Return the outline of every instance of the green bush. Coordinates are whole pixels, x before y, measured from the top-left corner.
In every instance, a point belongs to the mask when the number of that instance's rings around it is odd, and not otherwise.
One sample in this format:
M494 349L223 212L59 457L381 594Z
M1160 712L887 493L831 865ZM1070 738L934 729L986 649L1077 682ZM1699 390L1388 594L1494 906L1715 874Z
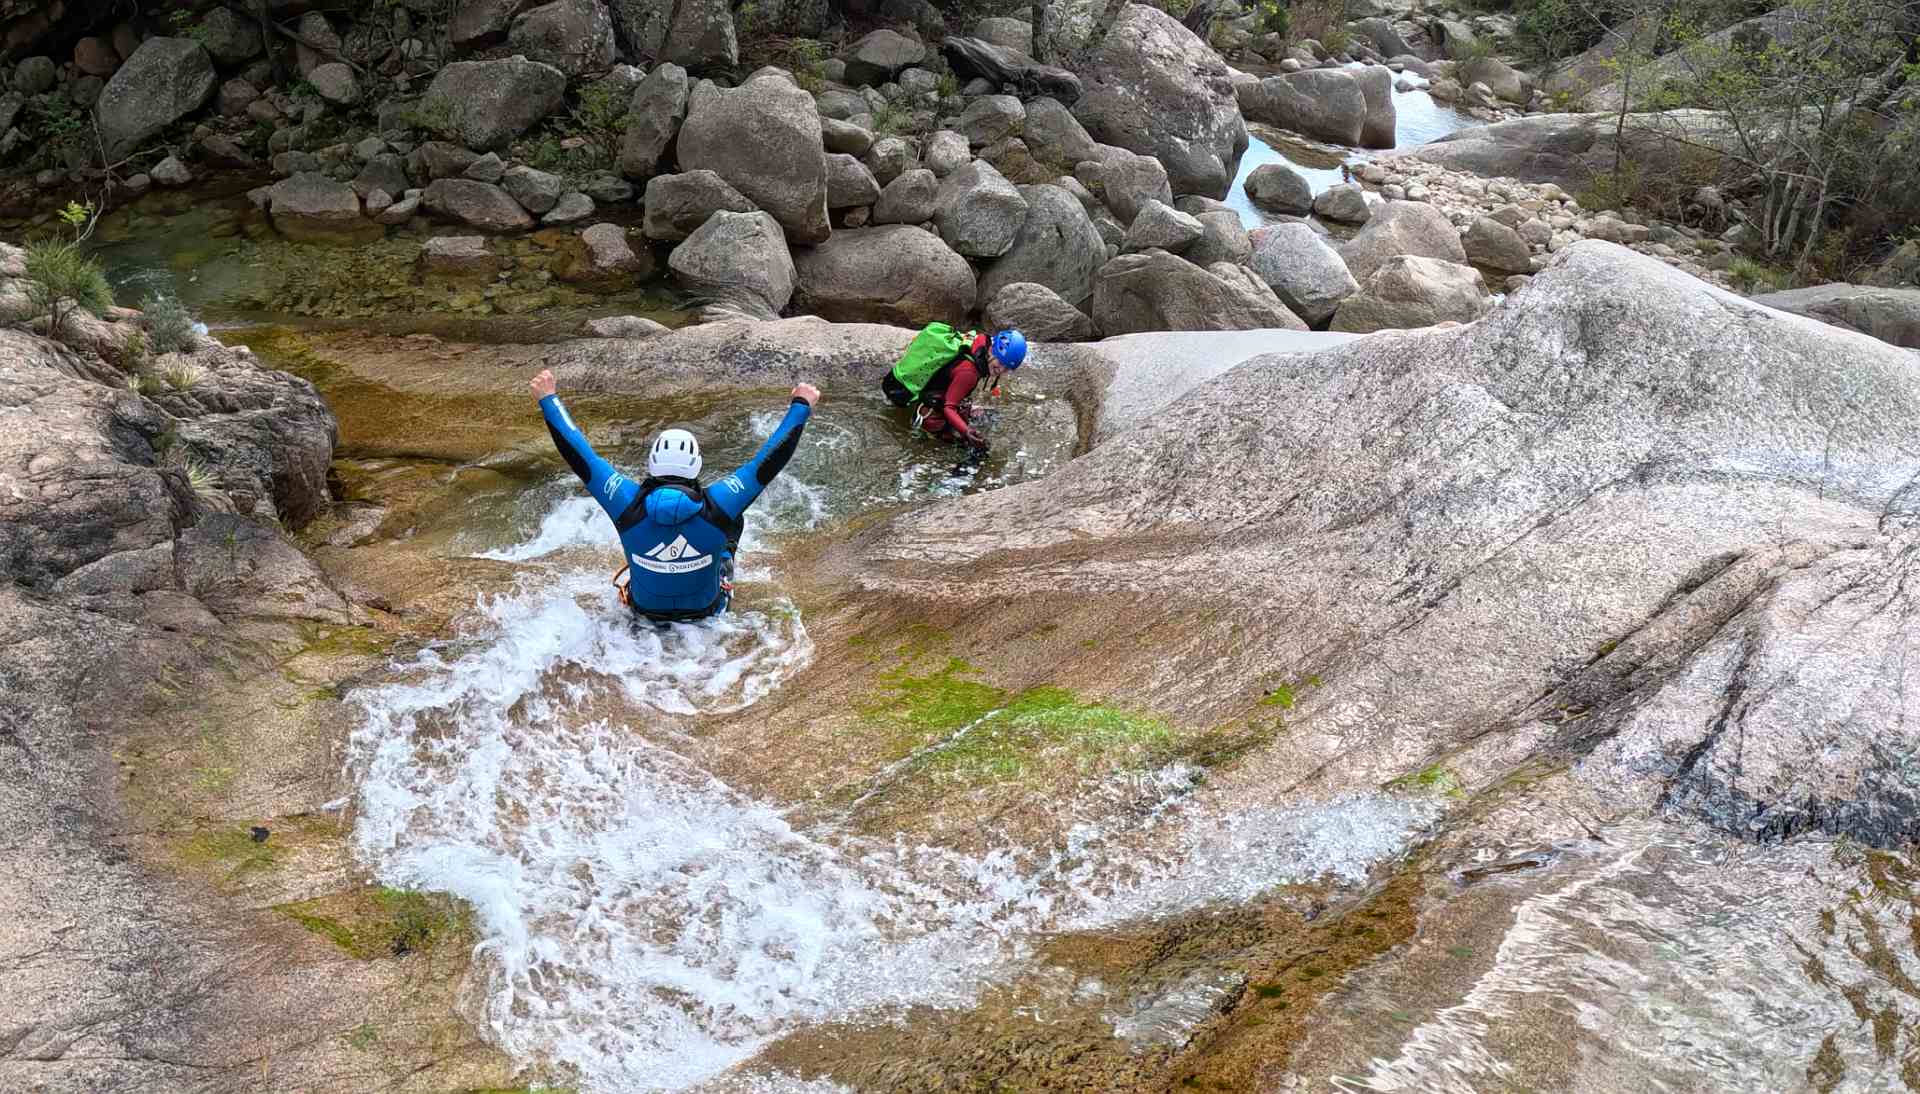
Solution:
M28 242L25 249L26 290L36 313L49 316L49 332L54 337L60 337L67 319L77 307L99 316L114 306L112 289L98 264L88 257L79 243L52 239Z
M152 349L159 354L175 353L187 348L191 342L195 320L189 311L173 295L161 293L148 297L143 306Z
M1725 272L1730 284L1741 291L1749 294L1774 291L1784 287L1788 282L1788 276L1782 272L1746 256L1737 256L1731 260Z

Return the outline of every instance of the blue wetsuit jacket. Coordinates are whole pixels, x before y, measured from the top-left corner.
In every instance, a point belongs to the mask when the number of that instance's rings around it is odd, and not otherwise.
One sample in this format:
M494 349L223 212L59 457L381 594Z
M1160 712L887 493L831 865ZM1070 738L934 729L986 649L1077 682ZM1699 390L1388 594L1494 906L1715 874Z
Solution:
M614 522L630 567L629 595L635 612L657 619L682 620L703 618L727 609L735 551L744 526L744 513L791 459L811 411L805 400L794 399L783 420L753 458L738 470L705 487L685 477L633 481L595 453L558 398L550 395L539 402L553 441L567 463Z

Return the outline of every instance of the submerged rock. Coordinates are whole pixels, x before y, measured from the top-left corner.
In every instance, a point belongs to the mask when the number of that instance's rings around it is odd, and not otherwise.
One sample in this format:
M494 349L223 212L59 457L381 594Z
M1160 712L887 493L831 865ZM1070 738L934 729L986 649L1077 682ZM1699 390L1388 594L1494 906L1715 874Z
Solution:
M294 241L345 244L365 243L384 237L384 227L363 217L360 199L352 186L313 172L301 172L277 183L268 190L269 211L275 230Z

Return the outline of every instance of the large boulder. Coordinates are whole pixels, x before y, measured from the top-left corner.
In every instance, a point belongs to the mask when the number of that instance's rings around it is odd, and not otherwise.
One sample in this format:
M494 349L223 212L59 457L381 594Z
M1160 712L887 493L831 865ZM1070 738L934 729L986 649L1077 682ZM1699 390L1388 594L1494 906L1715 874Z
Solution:
M1754 302L1778 310L1809 317L1842 329L1858 332L1890 344L1911 349L1920 349L1920 288L1873 288L1842 283L1837 283L1771 293L1755 297Z
M510 47L531 60L547 64L570 76L603 70L612 65L615 57L615 44L611 18L601 0L553 0L524 12L512 21L508 36Z
M840 231L822 244L795 252L799 307L835 322L877 322L919 327L936 320L955 322L973 309L976 292L975 274L967 261L935 236L916 227L893 225Z
M1025 107L1017 97L1010 95L984 95L973 100L961 115L951 123L951 129L966 137L971 148L978 149L1020 134L1024 126Z
M309 382L261 367L252 357L209 341L170 361L195 370L194 384L145 397L128 390L119 369L93 374L68 349L20 330L0 330L0 385L13 394L0 440L0 569L5 585L51 591L77 571L92 569L74 591L139 591L176 587L172 547L177 533L212 514L213 505L277 516L292 528L302 527L330 505L327 480L337 434L333 414ZM214 486L199 494L162 456L172 446L205 467ZM159 567L137 564L158 555Z
M970 144L964 135L951 130L934 131L926 140L923 157L925 166L937 176L943 178L965 165L971 158Z
M1312 210L1314 196L1307 180L1284 163L1268 163L1256 167L1246 178L1244 185L1248 197L1256 206L1269 211L1293 215L1305 215Z
M1359 333L1430 326L1442 322L1472 322L1491 309L1491 298L1479 273L1470 266L1412 255L1399 255L1388 260L1372 273L1358 291L1341 302L1331 324L1331 330Z
M1091 308L1093 322L1104 335L1177 330L1305 329L1305 324L1282 304L1267 285L1243 267L1220 263L1204 269L1162 250L1122 255L1105 264L1096 276Z
M775 319L792 299L796 280L795 267L779 222L765 212L715 212L669 255L669 266L678 283L693 296L709 317L728 315L759 319Z
M1183 252L1183 257L1197 265L1210 266L1215 263L1246 264L1252 256L1253 246L1249 234L1237 212L1229 210L1199 212L1195 217L1202 227L1202 235Z
M1006 17L990 17L981 20L974 26L972 37L1030 56L1034 55L1033 28L1031 23L1021 19Z
M1587 187L1595 177L1613 172L1617 160L1631 162L1650 175L1683 174L1691 177L1714 170L1723 152L1739 152L1743 138L1722 114L1704 109L1635 114L1535 114L1482 126L1470 126L1396 155L1442 166L1450 171L1492 178L1511 178L1535 184L1553 183L1575 193Z
M517 57L499 60L455 62L438 71L425 97L431 108L448 112L453 130L467 148L502 151L509 143L560 108L568 81L565 74L550 65Z
M1254 234L1251 268L1272 288L1282 303L1312 326L1322 326L1334 315L1341 302L1359 290L1359 284L1339 256L1320 235L1303 223L1288 223L1263 228Z
M714 214L723 211L742 213L754 211L754 205L716 173L707 169L657 176L648 182L644 194L644 232L649 239L667 241L685 240Z
M1041 97L1026 103L1022 136L1034 159L1069 171L1080 163L1096 157L1098 145L1068 107L1054 99Z
M1681 860L1726 854L1724 838L1698 839L1696 821L1738 840L1813 846L1826 837L1904 849L1920 836L1920 807L1905 776L1905 758L1920 748L1920 693L1906 649L1913 639L1920 456L1920 376L1910 352L1773 312L1621 247L1585 241L1563 249L1527 289L1472 326L1365 337L1319 353L1256 357L1142 419L1040 482L906 513L870 530L840 563L864 588L921 589L929 561L967 574L972 604L1019 602L1035 618L1075 610L1128 701L1148 702L1177 689L1195 725L1257 716L1271 679L1306 680L1286 712L1286 730L1208 778L1211 793L1312 801L1430 779L1443 757L1449 786L1510 818L1528 816L1533 774L1546 771L1540 814L1568 800L1686 845ZM1217 630L1132 653L1106 638L1192 625L1219 611ZM1747 901L1764 905L1797 862L1762 873ZM1178 542L1139 566L1143 543ZM1579 840L1585 817L1552 830Z
M810 95L784 78L769 75L757 78L738 88L695 98L677 140L677 158L682 171L710 169L780 223L795 243L817 243L832 232L827 215L826 163L819 116Z
M1068 104L1076 102L1083 94L1080 78L1065 69L1041 63L1021 52L980 39L961 36L948 36L942 40L941 49L957 76L963 80L981 78L1010 92L1028 96L1047 96Z
M1488 216L1480 216L1475 218L1461 238L1463 250L1469 263L1501 273L1523 274L1532 272L1532 258L1529 246L1516 230Z
M916 168L902 173L883 188L873 209L872 222L877 225L894 224L921 224L932 220L939 209L939 180L931 171L924 168Z
M1046 286L1029 282L1014 282L1000 288L983 309L983 320L989 330L1018 329L1032 342L1084 342L1092 339L1094 332L1091 320L1086 314L1064 300Z
M977 159L942 180L938 197L939 208L935 218L941 236L957 253L978 258L993 258L1005 254L1011 248L1027 214L1028 204L1017 189L988 162Z
M275 229L287 238L295 241L337 244L362 244L382 238L385 232L382 226L363 217L360 199L352 186L316 172L301 172L275 183L268 191L268 211Z
M674 0L607 0L615 30L616 40L624 55L635 61L660 59L675 7Z
M885 186L916 165L917 159L913 144L901 137L881 137L874 142L862 157L862 161L874 175L878 183Z
M1238 102L1247 119L1290 130L1312 138L1357 146L1368 126L1369 112L1366 92L1359 78L1345 69L1309 69L1270 77L1254 82L1242 82L1238 87Z
M1122 247L1127 251L1164 250L1178 254L1200 239L1204 230L1196 218L1157 201L1147 202L1128 229Z
M564 177L523 165L516 165L503 172L499 185L518 203L533 215L543 215L552 210L567 191L568 183ZM389 191L396 194L400 191Z
M528 0L464 0L453 6L448 17L448 39L457 49L470 50L497 44L504 40L516 14L527 5Z
M1074 113L1096 140L1158 158L1165 166L1176 193L1225 198L1249 141L1229 69L1215 51L1172 16L1143 4L1130 4L1122 12L1084 69L1089 74L1085 93L1074 106Z
M1484 84L1500 99L1508 103L1525 106L1530 100L1534 89L1533 80L1494 56L1486 55L1461 62L1455 70L1455 79L1466 87L1478 82Z
M1378 267L1394 256L1412 255L1463 264L1468 260L1457 231L1444 213L1429 204L1403 201L1389 201L1377 207L1362 230L1339 248L1339 254L1356 279L1364 283Z
M635 89L629 105L627 125L621 147L620 170L628 178L643 182L655 175L668 148L677 135L688 108L690 85L687 71L674 63L663 63L650 72Z
M737 33L731 4L726 0L678 0L659 55L662 60L697 70L731 67L739 63Z
M1101 198L1122 226L1130 224L1141 208L1151 199L1170 204L1174 196L1166 169L1156 158L1116 149L1100 161L1089 161L1077 167L1075 176Z
M999 258L985 265L979 278L979 303L984 305L1006 285L1021 282L1042 284L1073 306L1082 307L1093 292L1094 277L1106 259L1105 241L1078 199L1061 187L1043 184L1020 187L1019 192L1028 209L1010 248Z
M928 54L923 42L889 29L877 29L864 36L852 46L845 56L847 82L855 86L867 85L878 86L890 81L903 69L920 64Z
M204 106L214 94L218 82L209 55L199 42L188 38L157 37L146 40L113 75L95 103L94 116L107 160L119 160L131 154L171 125Z
M1394 76L1391 70L1382 65L1367 65L1354 72L1354 78L1361 91L1365 105L1365 112L1358 143L1363 147L1380 149L1393 148L1397 142L1397 112L1393 97Z
M534 226L534 219L501 187L464 178L437 179L426 187L422 196L423 204L428 211L443 218L456 221L490 232L526 231Z
M198 39L216 63L227 66L243 65L260 54L263 44L259 22L251 18L245 18L224 7L219 7L205 13L200 19ZM94 56L103 59L111 54L111 48L99 39L86 39L101 46L93 51ZM94 75L107 76L114 70L102 63L82 68ZM107 71L98 71L105 66Z
M828 204L830 209L837 210L873 205L879 198L881 189L872 172L855 156L842 153L831 153L826 156L828 181Z
M1337 184L1315 196L1312 205L1313 213L1323 220L1348 224L1363 224L1372 216L1372 207L1366 198L1364 188L1354 184Z

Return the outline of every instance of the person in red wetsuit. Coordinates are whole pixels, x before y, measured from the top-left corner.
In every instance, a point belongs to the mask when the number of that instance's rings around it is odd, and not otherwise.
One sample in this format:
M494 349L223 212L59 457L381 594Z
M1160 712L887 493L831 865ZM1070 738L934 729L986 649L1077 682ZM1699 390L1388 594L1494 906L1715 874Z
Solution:
M914 424L936 438L963 441L977 447L986 447L986 438L972 425L970 400L982 378L990 379L995 388L1005 371L1019 368L1026 354L1026 340L1018 330L1004 330L990 338L977 333L968 347L931 377L921 392Z

